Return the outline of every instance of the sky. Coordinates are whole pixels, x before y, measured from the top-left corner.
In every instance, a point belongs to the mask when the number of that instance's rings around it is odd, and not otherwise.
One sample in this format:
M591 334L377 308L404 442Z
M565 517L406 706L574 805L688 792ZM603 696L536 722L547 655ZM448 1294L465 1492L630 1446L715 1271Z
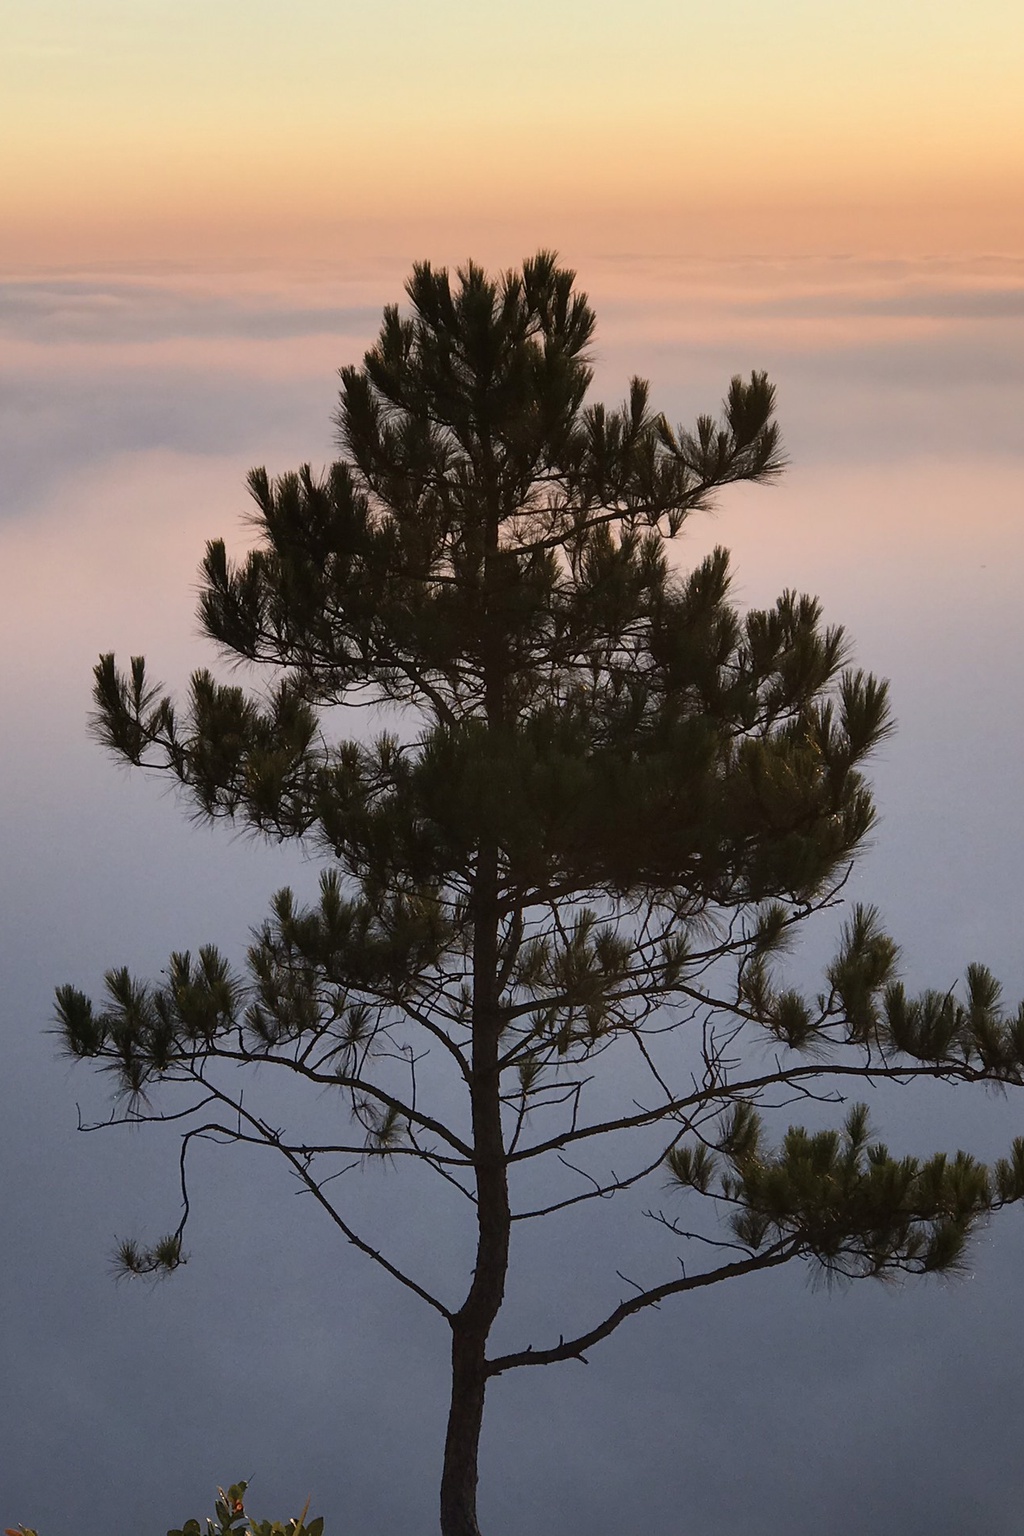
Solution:
M1016 0L775 0L640 0L628 10L607 0L523 0L505 7L468 0L294 0L7 0L0 66L0 136L7 238L13 258L31 265L106 260L321 258L403 244L412 232L437 242L548 227L562 246L573 233L599 248L622 249L623 236L669 253L691 245L789 248L797 220L800 247L937 241L939 250L1002 249L1021 232L1019 99L1024 23Z
M245 471L331 460L337 367L359 358L415 258L509 265L543 244L560 248L598 310L594 396L615 403L638 372L673 421L716 407L732 374L765 367L776 384L790 468L777 487L724 494L714 516L689 523L675 556L684 568L718 541L733 550L740 603L770 602L785 586L815 592L855 639L859 662L890 678L899 728L871 772L882 820L850 893L878 903L901 946L908 984L950 987L973 958L991 965L1013 1000L1024 996L1019 852L1022 844L1024 246L1020 91L1024 14L1016 3L695 3L401 4L8 0L0 56L0 604L1 668L0 1049L0 1525L26 1523L47 1536L151 1536L209 1511L216 1483L251 1476L253 1511L277 1519L311 1501L334 1536L431 1536L445 1407L446 1341L439 1325L320 1225L282 1176L210 1148L197 1166L190 1264L166 1285L116 1284L109 1269L114 1238L166 1231L176 1217L174 1144L157 1133L79 1135L76 1123L106 1113L105 1085L59 1058L51 1029L54 985L93 987L115 963L155 977L171 951L214 939L236 959L277 886L314 887L314 863L192 824L164 788L112 766L87 737L90 669L98 652L141 653L173 688L213 658L195 635L195 571L207 537L245 543ZM1024 1220L1009 1211L979 1239L964 1281L822 1292L792 1270L666 1305L577 1365L524 1373L493 1388L485 1428L480 1512L486 1536L555 1529L566 1536L864 1536L1017 1536L1024 1367L1019 1327ZM634 1206L523 1248L503 1337L540 1339L618 1299L617 1269L659 1277L665 1249ZM880 1094L872 1110L893 1147L917 1153L961 1145L994 1157L1024 1128L1019 1098L937 1091ZM464 1276L464 1234L392 1173L352 1187L355 1213L450 1288Z

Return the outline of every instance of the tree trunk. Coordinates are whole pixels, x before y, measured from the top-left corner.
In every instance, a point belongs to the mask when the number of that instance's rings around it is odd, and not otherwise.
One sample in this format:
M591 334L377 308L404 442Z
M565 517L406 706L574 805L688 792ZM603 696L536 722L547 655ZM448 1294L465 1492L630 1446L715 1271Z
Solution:
M486 1348L490 1330L502 1304L508 1263L511 1222L500 1091L499 1046L502 1022L499 977L499 848L486 833L478 850L471 897L473 917L471 1107L477 1219L477 1251L473 1278L462 1309L452 1318L452 1391L444 1454L440 1506L442 1536L481 1536L476 1513L479 1447L487 1379ZM494 466L488 449L487 477L490 487L483 524L484 666L484 712L492 748L505 722L505 639L493 619L499 528Z
M452 1388L441 1485L441 1536L481 1536L476 1513L476 1499L478 1476L478 1451L482 1422L486 1382L485 1339L478 1328L471 1330L456 1324L453 1329L452 1358Z
M463 1306L452 1319L452 1392L441 1487L441 1536L480 1536L476 1513L478 1453L487 1377L486 1347L491 1327L503 1302L511 1224L500 1095L499 1046L501 1019L498 991L498 855L494 846L481 849L477 862L474 897L473 1003L473 1049L470 1084L477 1207L477 1253L473 1278Z

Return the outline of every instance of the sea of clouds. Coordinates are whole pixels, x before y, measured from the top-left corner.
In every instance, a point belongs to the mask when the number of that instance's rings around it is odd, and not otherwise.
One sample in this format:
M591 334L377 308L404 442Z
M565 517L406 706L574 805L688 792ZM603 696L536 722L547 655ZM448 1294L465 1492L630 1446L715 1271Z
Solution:
M278 884L312 889L318 869L300 855L190 824L167 789L113 768L87 737L90 669L99 650L144 654L172 688L214 658L194 633L195 570L207 537L246 543L244 472L331 460L337 369L371 343L382 303L400 299L402 265L391 259L353 272L47 272L0 281L0 581L3 832L0 956L2 1180L0 1515L53 1536L160 1531L206 1509L215 1483L253 1475L253 1508L278 1518L312 1497L332 1536L425 1536L432 1530L447 1371L444 1330L321 1224L278 1172L210 1147L196 1160L192 1263L167 1286L115 1286L107 1267L113 1237L164 1232L178 1219L172 1136L76 1132L77 1116L105 1113L105 1087L58 1058L50 1026L53 985L69 979L92 989L114 963L156 976L170 951L215 939L237 960ZM971 958L989 962L1015 1000L1024 994L1020 852L1024 837L1019 765L1024 744L1024 436L1024 262L747 259L725 263L607 255L580 271L598 310L595 393L614 402L638 372L673 421L716 407L733 373L765 367L775 382L791 468L778 487L723 495L717 515L691 522L677 552L686 565L719 540L734 551L737 600L761 604L789 585L815 592L856 640L858 660L891 678L899 729L873 774L883 819L851 891L880 905L900 941L910 983L951 986ZM1020 1213L1011 1212L978 1244L974 1278L958 1284L821 1294L790 1272L667 1305L577 1364L496 1384L486 1425L482 1509L490 1536L549 1530L563 1536L822 1536L1009 1536L1018 1529L1022 1482L1017 1428L1024 1402L1019 1336ZM506 1337L539 1344L615 1303L625 1274L658 1279L677 1262L663 1231L601 1211L595 1232L573 1223L520 1242ZM417 1192L395 1172L351 1186L354 1216L451 1295L466 1275L466 1235L450 1209L426 1216ZM1024 1126L1024 1105L1009 1097L886 1094L876 1108L891 1143L915 1152L962 1143L993 1156Z

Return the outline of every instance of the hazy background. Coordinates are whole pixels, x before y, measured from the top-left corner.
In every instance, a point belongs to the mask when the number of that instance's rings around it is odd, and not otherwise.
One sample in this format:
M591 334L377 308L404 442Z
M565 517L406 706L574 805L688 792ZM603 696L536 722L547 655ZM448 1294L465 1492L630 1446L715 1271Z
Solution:
M636 371L675 420L715 407L734 371L770 370L792 466L779 488L723 496L717 517L691 521L677 551L688 564L719 539L734 550L740 602L770 601L786 585L814 591L856 638L859 661L890 677L900 729L873 772L883 822L852 893L878 902L900 942L909 984L950 986L972 958L991 964L1014 1001L1023 995L1021 858L1024 259L1020 103L1024 18L1017 3L755 3L598 5L255 4L12 0L0 60L0 579L3 583L0 1073L0 1516L56 1536L153 1536L208 1508L215 1483L252 1475L254 1512L283 1517L311 1495L332 1536L427 1536L433 1531L446 1390L446 1330L325 1228L270 1162L208 1147L195 1160L191 1263L165 1286L115 1285L108 1266L114 1236L159 1234L177 1220L174 1143L156 1133L77 1135L75 1112L104 1113L104 1084L58 1060L49 1028L56 982L94 987L113 963L155 976L171 951L215 939L236 959L278 884L314 885L315 866L189 823L162 787L112 767L86 737L90 668L99 650L139 653L175 688L212 655L194 638L194 574L207 536L244 541L244 471L330 459L337 366L358 359L415 258L506 265L547 244L578 269L599 313L596 396L616 402ZM485 1434L481 1513L487 1536L735 1536L1017 1536L1023 1495L1024 1351L1020 1337L1024 1227L1014 1210L979 1241L969 1281L823 1294L793 1270L677 1301L625 1328L581 1365L521 1373L492 1385ZM657 1281L676 1263L663 1234L630 1211L613 1220L601 1209L595 1229L549 1227L521 1256L503 1340L541 1344L619 1299L615 1270ZM874 1112L894 1148L923 1152L963 1144L995 1156L1024 1125L1018 1098L940 1091L883 1095ZM452 1296L465 1281L465 1238L418 1205L398 1172L351 1186L352 1209Z

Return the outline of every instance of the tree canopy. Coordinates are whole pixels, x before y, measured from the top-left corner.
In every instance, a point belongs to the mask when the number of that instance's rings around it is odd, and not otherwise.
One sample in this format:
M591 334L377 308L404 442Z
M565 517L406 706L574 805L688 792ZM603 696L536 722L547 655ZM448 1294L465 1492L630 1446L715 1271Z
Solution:
M874 909L854 906L816 994L786 983L784 953L811 917L836 903L876 815L862 769L891 726L885 685L852 665L843 629L825 623L815 598L786 591L771 608L741 611L731 599L729 555L721 548L684 573L671 541L726 485L771 480L783 467L771 385L763 373L732 379L720 414L673 428L635 378L621 408L587 403L594 315L572 274L544 252L496 279L470 264L456 275L419 264L360 366L341 370L340 459L324 473L250 474L258 542L240 561L212 541L202 566L201 626L226 656L263 674L252 689L197 672L180 707L135 657L124 672L108 654L96 666L94 732L118 759L172 776L193 811L273 839L299 839L325 860L319 898L308 906L279 891L239 971L213 946L173 956L160 984L111 970L102 1003L62 986L57 1006L66 1049L113 1072L122 1121L181 1117L184 1216L169 1238L122 1246L127 1270L155 1274L184 1261L187 1150L196 1137L270 1146L349 1242L420 1298L451 1330L452 1394L441 1486L442 1536L477 1536L477 1455L487 1382L507 1371L578 1358L635 1314L671 1296L802 1259L849 1278L952 1270L980 1219L1024 1194L1024 1140L990 1169L962 1151L921 1160L896 1155L872 1138L864 1106L846 1107L839 1128L769 1130L772 1107L800 1095L829 1103L880 1080L1024 1081L1024 1011L1006 1012L991 974L972 966L962 996L935 991L910 998L897 978L898 951ZM679 1216L658 1211L687 1261L597 1319L552 1316L550 1338L495 1356L487 1344L504 1299L512 1230L586 1203L666 1183L680 1195ZM352 1225L339 1172L369 1158L416 1167L463 1197L477 1245L473 1270L440 1295ZM319 1141L254 1111L244 1089L252 1073L275 1073L329 1095L329 1123ZM388 729L346 735L346 706L383 709ZM550 1166L544 1200L520 1194L537 1165ZM631 1085L609 1113L609 1087Z

